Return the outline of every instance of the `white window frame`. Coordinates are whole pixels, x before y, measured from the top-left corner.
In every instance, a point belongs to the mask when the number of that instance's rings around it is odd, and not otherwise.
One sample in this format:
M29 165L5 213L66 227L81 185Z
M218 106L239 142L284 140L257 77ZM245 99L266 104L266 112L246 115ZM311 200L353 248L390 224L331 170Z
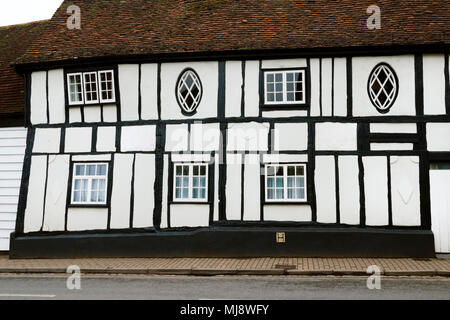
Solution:
M68 101L69 105L89 105L103 103L116 103L115 88L114 70L101 70L99 71L77 72L71 73L67 73L67 89ZM95 74L96 78L97 100L87 100L87 94L85 86L85 80L84 78L86 74ZM82 101L71 101L70 80L70 76L81 76L81 89ZM111 72L112 88L112 99L102 99L101 78L101 74L106 74Z
M84 98L85 104L98 104L99 100L99 91L98 80L98 76L97 72L93 71L95 72L84 72L83 75L83 84ZM85 80L85 76L87 75L95 75L95 79L96 91L89 91L91 94L95 92L97 97L97 99L95 100L88 100L88 94L86 86L87 84Z
M84 88L83 73L79 72L77 73L68 73L67 76L67 90L69 105L77 105L84 104ZM70 77L72 76L80 76L81 82L81 101L72 101L71 98L71 86Z
M106 205L108 201L108 196L107 192L108 188L108 181L109 163L105 162L77 162L73 164L73 170L71 197L71 205L89 205L93 206L97 205L99 206ZM105 176L99 176L95 175L91 176L86 175L80 176L76 176L76 167L80 165L85 165L83 166L94 165L106 165L106 172ZM92 180L94 179L105 179L105 201L101 202L91 202ZM87 197L88 201L82 202L84 201L74 201L75 183L75 179L88 179Z
M100 70L102 71L98 71L98 84L99 98L101 103L112 103L116 102L115 91L114 71L115 70ZM101 78L101 74L109 74L107 73L111 73L112 87L112 98L110 99L103 99L102 96L102 92L101 83L102 85Z
M290 69L288 70L276 70L264 71L264 105L291 105L306 104L307 87L306 84L307 79L306 78L306 69ZM302 79L303 77L302 86L303 99L300 101L288 101L287 98L287 76L286 78L287 73L302 73ZM275 75L282 73L282 85L283 101L268 101L267 98L268 94L267 87L267 82L268 75L273 74L275 79Z
M208 182L209 178L209 166L207 163L201 162L190 163L182 162L173 163L173 202L186 202L207 203L208 201L209 186ZM200 198L193 198L193 166L202 166L206 167L206 174L205 190L206 190L204 199ZM180 166L189 166L189 176L188 174L189 183L188 187L189 197L187 198L176 198L176 179L177 177L176 173L176 169Z
M269 203L274 202L285 202L302 203L307 202L307 169L306 164L302 163L266 163L265 166L265 175L264 179L265 183L265 202ZM304 176L303 174L304 182L304 199L288 199L288 172L287 167L297 167L299 166L303 167ZM283 199L268 199L268 167L272 167L274 166L279 167L283 167ZM302 177L296 175L293 177Z

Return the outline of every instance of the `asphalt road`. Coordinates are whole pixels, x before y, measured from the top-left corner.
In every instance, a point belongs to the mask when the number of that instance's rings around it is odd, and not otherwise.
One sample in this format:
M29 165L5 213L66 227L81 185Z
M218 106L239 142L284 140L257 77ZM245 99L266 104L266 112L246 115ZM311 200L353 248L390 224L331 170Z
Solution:
M49 300L84 299L88 300L97 299L107 300L112 299L124 300L128 299L171 300L185 299L190 300L250 300L279 299L283 300L322 299L381 299L385 300L396 299L441 299L450 300L450 278L437 278L385 277L381 278L381 289L368 290L366 283L367 277L340 277L266 276L227 276L205 277L170 276L129 276L117 275L81 276L81 290L67 290L67 277L63 275L36 275L32 276L14 275L0 275L0 300L19 299L30 299Z

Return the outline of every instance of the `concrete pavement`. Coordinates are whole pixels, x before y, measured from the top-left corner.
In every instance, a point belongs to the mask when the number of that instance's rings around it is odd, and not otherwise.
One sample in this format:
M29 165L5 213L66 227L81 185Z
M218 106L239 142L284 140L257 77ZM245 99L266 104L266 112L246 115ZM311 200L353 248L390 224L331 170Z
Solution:
M218 258L142 258L132 259L128 258L98 259L45 259L11 260L6 256L0 256L0 273L66 273L68 267L74 265L80 267L82 274L135 274L158 275L194 275L201 276L224 275L367 275L367 268L374 265L378 267L382 276L435 276L450 277L450 259L390 259L368 258L250 258L246 259Z

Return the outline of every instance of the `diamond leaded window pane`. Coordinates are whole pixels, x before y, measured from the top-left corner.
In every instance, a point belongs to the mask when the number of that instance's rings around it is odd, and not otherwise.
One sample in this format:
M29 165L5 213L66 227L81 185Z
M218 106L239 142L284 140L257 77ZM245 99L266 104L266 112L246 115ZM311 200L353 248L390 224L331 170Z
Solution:
M195 71L191 69L188 69L183 72L179 78L177 85L177 100L179 105L184 113L193 114L197 108L201 100L202 96L202 86L199 78Z
M398 85L398 79L393 69L389 65L385 63L381 63L376 66L371 73L369 77L368 86L368 91L371 102L380 113L387 113L390 109L394 103L398 95L399 88Z

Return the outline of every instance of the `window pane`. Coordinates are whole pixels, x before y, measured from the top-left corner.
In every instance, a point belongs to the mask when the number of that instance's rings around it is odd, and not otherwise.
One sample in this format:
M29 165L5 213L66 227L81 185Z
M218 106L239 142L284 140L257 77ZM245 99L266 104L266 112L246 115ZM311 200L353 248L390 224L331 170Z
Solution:
M272 74L267 74L267 82L273 82L274 80L274 75Z
M105 192L103 191L102 191L98 193L98 202L106 202Z
M189 166L183 166L183 175L188 176L189 174Z
M199 185L199 178L197 177L193 177L193 187L198 187Z
M275 87L277 92L282 92L283 90L283 84L281 83L276 83L276 87Z
M186 198L186 200L189 196L189 189L185 188L183 190L183 198Z
M176 192L175 197L178 199L182 198L181 197L181 190L183 189L177 188L176 187Z
M294 83L290 82L288 82L287 85L287 91L294 91Z
M269 83L267 86L267 91L269 92L273 92L275 87L274 88L274 84L273 83Z
M267 195L268 199L274 199L274 189L268 189L267 191Z
M93 179L92 182L92 190L98 190L98 179Z
M194 199L198 199L199 198L199 194L198 190L200 189L194 188L193 191L193 197Z
M304 177L299 177L297 178L296 179L296 187L304 187Z
M200 177L200 187L206 187L206 177L202 177L201 179Z
M197 166L193 166L193 175L199 175L199 167Z
M81 186L80 180L78 179L77 178L74 182L74 190L80 190Z
M76 176L84 175L85 170L85 166L83 165L77 165L76 168Z
M176 166L176 175L182 175L182 167L180 166Z
M275 173L275 167L271 166L268 166L267 169L267 175L269 176L273 176Z
M290 176L294 176L295 174L295 167L291 166L288 166L288 175Z
M305 199L305 189L303 188L300 189L299 187L297 190L296 188L296 199Z
M287 178L288 184L288 188L291 187L295 187L295 181L293 177L289 177Z
M81 202L87 202L87 191L83 191L82 193L81 191Z
M182 185L182 178L180 177L176 177L176 181L175 186L177 187L181 187Z
M281 93L277 93L276 96L276 101L279 102L283 101L283 94Z
M284 178L276 178L276 187L279 188L281 187L282 189L284 185Z
M92 191L91 194L91 202L97 202L98 192L96 191Z
M100 176L105 176L106 174L106 165L98 165L97 168L97 175Z
M207 189L203 188L201 189L200 190L200 198L202 199L206 199L206 190Z
M283 193L283 189L277 189L276 192L276 199L282 199L284 198Z
M270 188L274 187L274 178L269 177L267 180L267 186Z
M287 101L291 102L296 100L293 98L295 98L294 93L287 93Z
M73 201L76 202L80 202L80 193L79 191L75 191L74 194Z
M292 73L287 73L286 76L286 80L289 81L293 81L294 79L294 74Z
M203 176L207 175L206 174L206 166L201 166L200 174Z
M99 190L101 191L105 191L106 189L106 179L100 179L99 182Z
M288 199L295 199L295 189L293 189L289 188L288 191Z
M88 165L86 169L86 175L93 176L95 175L96 169L96 165Z
M278 82L282 82L283 78L282 73L278 73L276 74L275 75L275 81Z
M279 176L283 176L284 174L284 167L280 167L282 166L278 167L277 166L277 170L276 175Z
M275 95L273 93L269 93L267 96L267 101L269 102L273 102L275 98Z
M189 187L189 178L188 177L184 177L183 180L183 187Z

